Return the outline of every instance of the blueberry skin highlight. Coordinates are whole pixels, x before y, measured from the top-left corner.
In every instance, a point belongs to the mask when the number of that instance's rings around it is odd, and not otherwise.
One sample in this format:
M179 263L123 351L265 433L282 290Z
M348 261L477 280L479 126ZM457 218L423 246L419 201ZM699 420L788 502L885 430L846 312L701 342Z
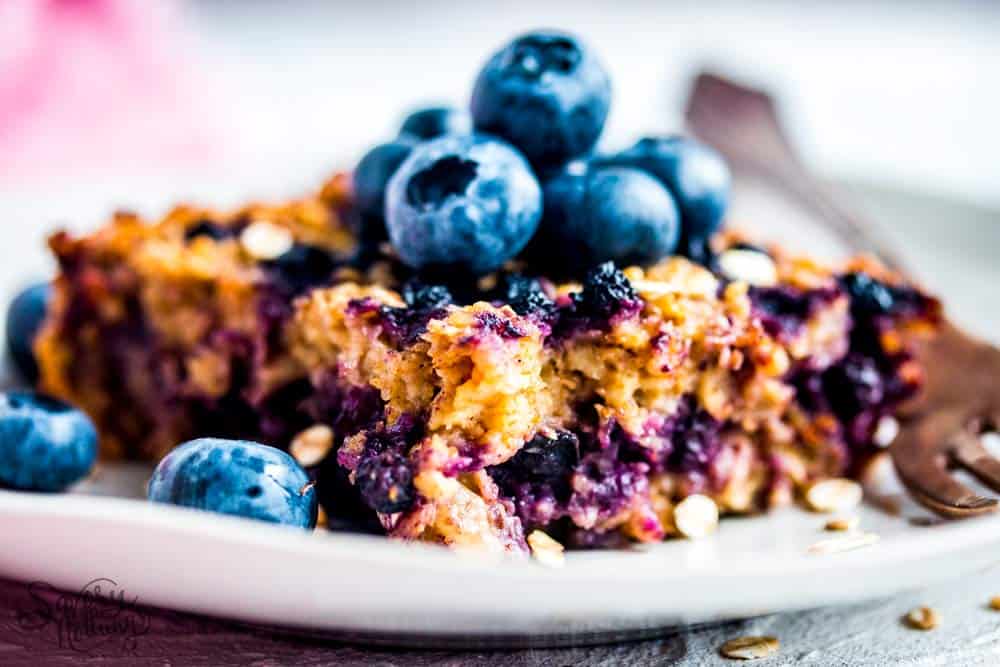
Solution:
M92 468L97 455L97 434L93 423L83 412L61 401L29 392L0 393L0 485L22 490L58 492L86 476Z
M662 184L642 170L623 167L584 166L573 164L544 185L544 215L538 231L526 255L542 270L578 274L606 261L613 261L620 266L649 264L675 251L680 233L679 215L673 198Z
M636 167L647 171L663 183L673 195L680 211L682 223L682 249L703 245L709 237L721 228L730 197L731 175L728 166L720 154L709 146L683 136L644 137L630 148L616 155L599 159L600 164Z
M364 155L353 172L353 184L356 208L364 216L380 219L384 216L384 200L387 183L398 168L404 161L413 149L413 143L405 138L375 146Z
M183 443L165 456L156 467L148 486L148 500L309 529L315 527L317 516L317 495L306 473L290 455L275 448L249 441L202 438Z
M542 209L541 189L529 165L515 149L501 140L485 135L443 137L418 145L390 181L386 195L386 222L390 239L403 262L414 269L442 269L463 274L481 275L496 269L523 249L536 230Z
M516 145L536 168L560 164L590 151L599 138L609 111L611 96L610 80L604 68L588 48L573 36L559 31L541 30L528 33L516 38L488 60L476 80L470 106L476 130L497 135Z
M38 380L38 369L32 348L34 340L42 325L51 296L51 288L49 283L39 283L26 288L16 296L9 306L6 317L6 345L15 366L24 379L33 383Z
M445 106L437 106L417 110L408 115L401 126L400 135L405 137L409 136L419 140L427 140L446 135L463 135L472 133L472 119L467 111Z

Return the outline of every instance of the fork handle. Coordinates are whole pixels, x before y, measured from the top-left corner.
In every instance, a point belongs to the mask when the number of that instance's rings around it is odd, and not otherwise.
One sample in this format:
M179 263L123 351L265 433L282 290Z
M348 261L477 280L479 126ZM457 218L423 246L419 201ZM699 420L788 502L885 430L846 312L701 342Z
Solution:
M739 160L740 166L759 179L768 183L821 220L846 245L854 251L875 255L891 269L901 274L907 273L903 262L871 225L863 224L859 218L839 202L838 198L833 195L830 188L816 179L795 159L787 159L778 164L769 164L758 163L751 165L746 160Z

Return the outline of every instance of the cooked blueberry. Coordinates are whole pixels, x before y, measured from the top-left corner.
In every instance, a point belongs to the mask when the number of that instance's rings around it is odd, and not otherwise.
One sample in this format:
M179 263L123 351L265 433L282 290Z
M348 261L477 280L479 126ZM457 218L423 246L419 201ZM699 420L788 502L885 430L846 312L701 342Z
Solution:
M527 333L513 321L507 317L503 316L491 311L485 311L476 314L476 320L478 327L481 331L491 333L499 336L504 339L515 340L527 336Z
M491 57L478 76L471 99L471 111L476 129L503 137L519 148L536 167L561 163L590 151L600 136L610 107L611 87L607 73L593 54L575 37L558 31L535 31L518 37Z
M275 259L262 262L261 266L270 272L283 287L294 293L299 293L311 287L323 284L328 281L339 264L335 258L324 249L314 246L296 243L290 250Z
M365 225L377 224L384 218L385 194L387 185L391 177L412 151L413 145L409 140L399 139L394 141L377 145L364 155L353 172L353 183L356 206L361 215L365 217Z
M537 435L523 446L512 458L501 466L505 468L522 480L538 482L550 481L566 477L579 462L579 441L576 435L568 431L560 431L554 439L543 435Z
M529 166L518 152L502 141L481 135L444 137L419 145L390 180L386 196L388 233L394 246L404 263L416 269L447 268L457 273L480 275L494 270L521 251L536 230L541 211L541 190Z
M501 275L498 285L501 301L509 306L520 315L526 316L533 315L548 315L554 310L554 302L545 291L537 278L530 277L515 273Z
M774 287L766 287L750 286L749 295L755 312L765 330L770 336L784 340L791 338L798 334L804 324L820 307L836 298L839 292L834 289L819 288L810 290L805 290L786 285Z
M648 476L649 466L644 463L624 463L607 457L605 452L595 452L584 456L580 464L576 467L572 484L573 491L567 505L567 511L577 525L594 525L620 513L629 505L636 496L643 496L648 486Z
M681 406L678 413L671 422L669 431L672 447L667 462L668 469L677 472L704 472L721 449L720 430L722 425L707 412L697 407L694 400L689 398Z
M681 250L701 262L706 259L707 241L722 225L730 194L731 175L723 158L713 149L692 139L679 136L643 138L630 148L619 154L601 159L600 163L637 167L650 173L663 183L673 195L679 208L682 226L681 235Z
M635 310L640 306L640 299L628 279L612 262L607 262L591 270L586 277L581 291L573 295L577 314L599 320L608 320L623 312Z
M400 131L401 135L408 135L423 140L427 140L450 134L469 134L472 130L472 121L468 112L450 107L429 107L412 112L404 121Z
M851 353L824 373L824 386L833 406L834 411L843 416L849 416L870 408L876 407L883 402L886 392L883 376L874 360L861 354Z
M355 473L357 486L364 501L375 511L385 514L397 513L408 509L415 499L412 469L405 456L396 451L388 449L379 453L365 456L360 462Z
M187 228L185 232L185 240L190 241L196 238L201 237L210 238L217 241L232 237L237 233L234 228L221 225L208 220L202 220Z
M36 336L44 320L51 293L50 284L40 283L27 288L17 295L8 308L6 319L6 331L7 347L15 366L24 378L30 382L37 380L38 370L32 347Z
M642 170L622 167L597 167L580 170L574 165L544 185L544 213L538 231L532 241L527 253L534 263L544 264L547 270L579 273L606 261L614 261L620 265L649 264L675 251L680 231L678 212L672 197L662 184Z
M165 456L156 467L148 486L148 496L151 501L165 503L303 528L315 527L317 512L317 497L309 477L293 458L280 450L251 441L202 438L183 443Z
M859 272L845 275L839 280L851 299L851 310L857 316L889 315L890 314L910 316L923 314L930 306L930 299L910 287L888 285L873 278L868 274Z
M0 484L17 489L54 492L60 491L88 474L97 456L97 433L91 421L84 413L60 401L29 392L0 393Z
M429 310L443 308L453 303L454 300L448 288L443 285L426 284L417 279L411 279L404 284L401 291L401 295L409 307L419 310Z

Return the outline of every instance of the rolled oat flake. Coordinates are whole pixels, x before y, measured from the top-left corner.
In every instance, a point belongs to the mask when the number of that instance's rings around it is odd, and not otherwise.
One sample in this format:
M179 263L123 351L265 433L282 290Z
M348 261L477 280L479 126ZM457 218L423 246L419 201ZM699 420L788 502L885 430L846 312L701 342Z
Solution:
M721 655L727 658L742 660L754 660L767 657L777 652L780 646L778 639L772 636L744 636L727 641L720 648Z

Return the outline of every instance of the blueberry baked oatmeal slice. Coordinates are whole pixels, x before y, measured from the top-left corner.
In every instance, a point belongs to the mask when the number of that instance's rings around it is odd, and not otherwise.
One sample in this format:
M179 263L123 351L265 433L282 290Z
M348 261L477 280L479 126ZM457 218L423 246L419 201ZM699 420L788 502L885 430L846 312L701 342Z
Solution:
M673 257L646 268L600 265L575 285L505 273L499 293L465 306L447 301L447 294L427 305L410 301L382 285L347 283L314 291L299 301L289 330L290 348L329 412L313 414L319 423L331 425L341 444L319 468L321 490L324 476L345 473L389 535L459 544L523 547L523 534L539 528L575 547L662 539L677 532L671 513L677 502L695 493L709 496L723 513L751 513L790 502L814 481L849 474L878 449L873 442L880 421L919 386L921 373L906 351L906 338L932 326L939 310L936 301L900 284L870 260L858 259L835 270L773 251L776 283L764 287L721 276L684 258ZM367 396L365 415L357 414L358 401L343 402L342 396ZM532 294L528 303L509 295Z
M873 453L886 420L922 383L922 370L909 352L913 337L934 331L939 303L867 257L829 266L723 229L730 173L714 150L686 137L647 137L617 155L589 156L609 109L608 79L599 62L578 40L561 32L539 31L519 37L490 59L477 81L470 119L457 110L429 109L399 137L368 152L351 175L337 175L313 196L281 205L251 205L230 214L182 206L155 223L123 213L89 237L58 234L50 241L60 266L46 322L35 344L43 390L84 407L99 425L103 455L156 459L187 438L247 438L288 450L307 468L331 527L502 552L525 553L530 540L590 549L690 534L690 510L749 514L792 502L818 481L856 474Z
M832 268L773 249L751 249L731 233L718 236L713 269L675 255L643 268L601 264L575 284L503 270L457 298L447 285L423 283L390 255L380 255L361 271L342 258L352 243L339 215L321 215L322 234L278 213L300 210L292 207L252 207L231 216L180 208L155 225L119 215L105 228L81 240L58 234L52 241L63 267L52 312L37 345L44 389L84 406L100 425L105 455L155 458L186 438L208 435L252 438L287 448L299 433L323 425L333 434L313 468L321 501L333 520L397 537L523 551L525 533L538 528L574 547L656 541L676 533L671 509L689 494L708 495L723 513L749 513L788 503L816 480L848 474L877 449L872 441L879 422L920 385L921 372L907 353L907 339L934 324L939 304L864 258ZM246 231L254 225L274 225L295 238L282 256L267 259L247 249ZM752 284L731 273L756 261L772 268Z
M40 388L84 408L102 428L102 454L112 457L157 458L191 435L252 435L278 440L294 427L284 406L296 404L300 387L286 381L280 328L291 313L293 298L312 285L327 282L357 245L344 212L348 182L341 177L330 182L316 195L278 205L252 204L228 213L181 205L155 223L123 211L102 228L79 239L60 232L49 240L60 270L53 286L48 318L34 345L40 372Z

